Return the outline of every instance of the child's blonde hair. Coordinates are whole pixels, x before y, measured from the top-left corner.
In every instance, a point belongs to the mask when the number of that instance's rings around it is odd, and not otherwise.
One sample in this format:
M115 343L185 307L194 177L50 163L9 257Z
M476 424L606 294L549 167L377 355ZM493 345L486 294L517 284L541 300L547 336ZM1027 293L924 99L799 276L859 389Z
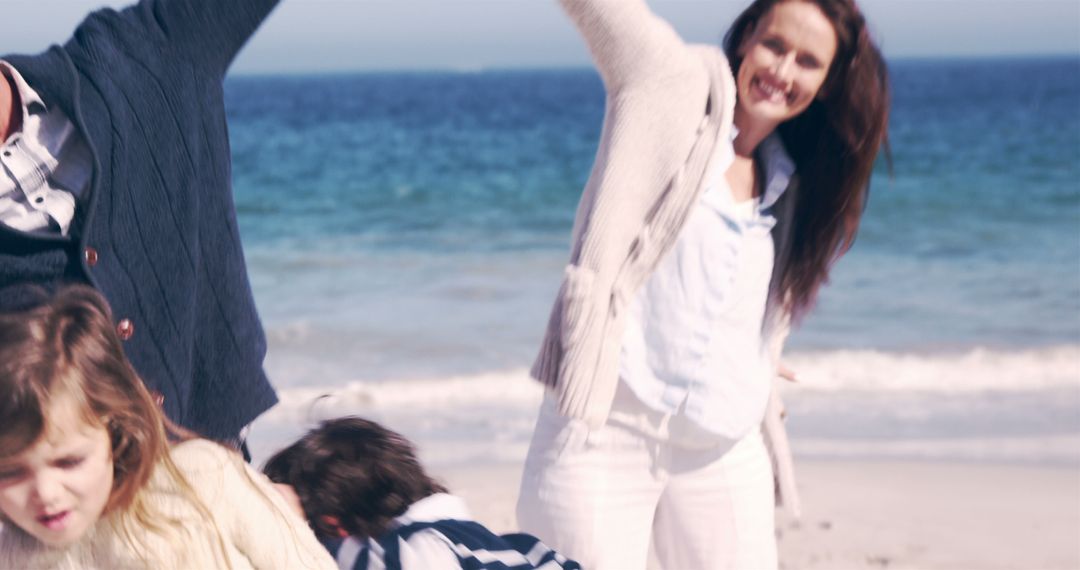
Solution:
M113 464L113 486L101 517L113 515L126 539L137 549L136 528L141 527L173 539L171 525L139 495L157 469L161 468L212 525L213 518L170 458L170 435L177 440L191 437L166 418L123 353L121 342L115 330L107 303L93 288L72 284L51 295L39 290L33 293L39 302L33 308L0 316L0 446L0 460L15 457L36 444L47 433L49 404L61 395L75 401L88 425L104 427L109 434Z

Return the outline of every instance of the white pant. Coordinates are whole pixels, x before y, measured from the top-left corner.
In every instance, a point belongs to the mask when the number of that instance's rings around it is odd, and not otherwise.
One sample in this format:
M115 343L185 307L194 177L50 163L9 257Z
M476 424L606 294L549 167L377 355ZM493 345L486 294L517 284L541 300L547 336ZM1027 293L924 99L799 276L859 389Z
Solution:
M621 382L612 413L604 427L590 431L583 421L561 417L550 398L544 400L526 461L517 510L520 529L534 535L587 570L645 570L651 542L663 570L703 570L707 569L774 570L777 566L774 520L774 487L771 464L759 430L735 443L704 432L677 415L664 414L644 406Z

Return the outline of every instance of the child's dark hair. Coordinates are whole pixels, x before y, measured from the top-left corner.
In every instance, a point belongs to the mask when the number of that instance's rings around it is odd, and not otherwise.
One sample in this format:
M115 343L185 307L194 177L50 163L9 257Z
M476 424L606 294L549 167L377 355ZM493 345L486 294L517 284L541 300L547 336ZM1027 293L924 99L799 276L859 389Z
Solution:
M427 475L417 459L413 445L404 437L374 422L357 417L346 417L327 421L275 455L265 464L263 471L273 482L291 485L299 497L306 517L317 534L326 537L338 536L340 529L358 537L377 537L390 530L393 519L405 513L414 502L436 493L446 492L446 488Z

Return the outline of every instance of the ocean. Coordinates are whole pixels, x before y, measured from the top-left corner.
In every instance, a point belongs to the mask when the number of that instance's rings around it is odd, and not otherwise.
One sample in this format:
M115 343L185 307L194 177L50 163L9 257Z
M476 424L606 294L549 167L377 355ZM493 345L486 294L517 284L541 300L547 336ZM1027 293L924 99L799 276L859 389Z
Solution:
M521 461L542 391L527 378L567 256L574 209L590 169L600 131L604 105L602 85L592 69L515 71L374 73L300 76L231 76L226 83L236 204L252 283L271 347L266 364L283 402L254 424L251 439L257 459L320 419L348 413L374 417L418 440L426 462L441 464L486 460ZM783 386L795 454L815 458L869 457L1080 465L1080 57L1010 59L905 60L890 62L894 95L891 125L892 170L880 159L857 244L837 265L816 309L789 341L786 362L800 374L799 384Z

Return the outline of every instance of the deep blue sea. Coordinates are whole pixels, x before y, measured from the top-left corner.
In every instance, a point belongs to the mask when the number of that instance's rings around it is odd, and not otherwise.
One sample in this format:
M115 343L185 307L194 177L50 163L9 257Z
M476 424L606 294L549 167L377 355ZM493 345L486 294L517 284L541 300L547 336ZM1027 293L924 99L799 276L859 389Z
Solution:
M575 205L591 166L603 117L603 89L593 69L568 70L402 73L305 76L234 76L226 82L236 199L253 287L271 345L267 366L284 397L278 420L311 415L310 400L325 392L337 398L332 411L380 414L419 439L438 440L449 430L465 441L499 432L514 456L531 427L529 415L539 392L523 378L539 341L567 254ZM890 438L901 456L932 437L940 455L968 458L1060 460L1080 435L1080 57L1033 59L892 61L894 100L891 124L892 174L881 159L857 244L839 264L815 311L790 341L790 360L804 378L791 395L792 427L807 453L836 455L836 440ZM1000 454L1000 439L1032 436L1051 445Z

